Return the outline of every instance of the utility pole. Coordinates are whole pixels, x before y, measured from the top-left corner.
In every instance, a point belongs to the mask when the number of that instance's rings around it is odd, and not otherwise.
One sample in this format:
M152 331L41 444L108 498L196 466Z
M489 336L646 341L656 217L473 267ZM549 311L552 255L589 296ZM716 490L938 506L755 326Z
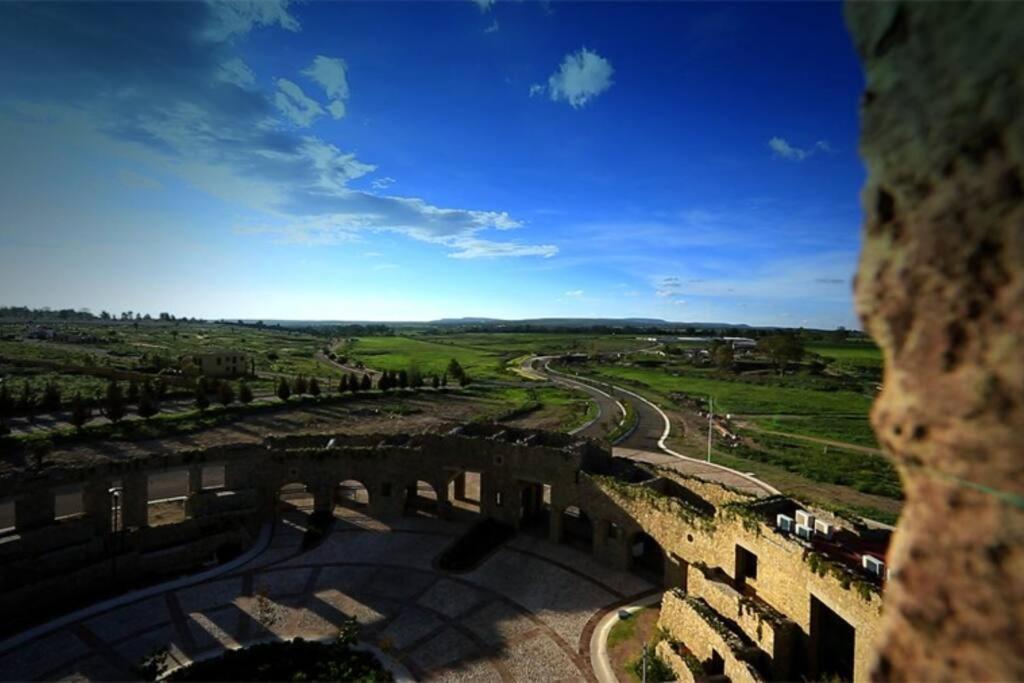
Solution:
M645 642L643 646L642 655L642 683L647 683L647 643Z
M707 453L707 462L711 463L712 426L713 412L713 397L709 396L708 426Z

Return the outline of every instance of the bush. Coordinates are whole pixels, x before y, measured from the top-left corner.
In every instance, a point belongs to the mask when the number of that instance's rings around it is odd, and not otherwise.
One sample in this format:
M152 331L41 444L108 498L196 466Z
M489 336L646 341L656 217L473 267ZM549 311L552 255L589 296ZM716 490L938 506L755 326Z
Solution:
M274 642L226 652L220 657L195 663L172 673L166 680L177 681L363 681L369 683L392 681L392 676L370 652L352 650L354 628L343 629L337 641L326 644L311 642L298 638L290 642Z

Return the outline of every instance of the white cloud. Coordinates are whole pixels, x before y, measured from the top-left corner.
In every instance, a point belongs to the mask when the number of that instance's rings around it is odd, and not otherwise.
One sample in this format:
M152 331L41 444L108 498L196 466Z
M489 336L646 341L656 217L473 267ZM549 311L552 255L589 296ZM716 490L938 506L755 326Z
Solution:
M553 101L564 100L575 108L580 108L593 98L609 89L613 83L612 78L614 70L610 62L596 53L584 47L575 53L566 55L558 71L549 77L547 89L550 97Z
M339 119L344 117L346 112L346 106L341 100L337 100L330 103L327 108L328 111L334 119Z
M320 55L314 59L312 64L301 73L322 87L330 102L327 108L333 118L338 119L344 117L346 110L346 102L350 95L347 74L347 66L344 60Z
M382 177L376 179L371 182L372 189L379 190L383 190L387 188L397 181L393 178L389 177Z
M255 83L255 75L246 63L240 58L234 58L221 65L219 76L221 80L244 87L250 86Z
M458 250L448 255L452 258L464 259L483 258L533 256L548 258L555 256L559 250L556 245L526 245L516 242L496 242L473 238L458 238L448 242L449 245L454 247Z
M275 95L274 101L279 110L296 125L302 127L308 127L320 116L324 114L324 110L318 102L307 96L298 85L288 79L280 78L275 82L279 90Z
M215 40L223 40L233 36L249 32L252 28L276 25L293 32L300 30L300 24L288 11L289 0L233 0L229 2L211 2L213 18L203 33L204 37Z
M545 88L542 84L531 84L529 91L529 95L531 98L544 92Z
M495 4L496 0L472 0L479 8L481 12L486 12L490 10Z
M819 151L829 153L834 151L827 141L823 140L819 140L812 146L808 148L800 148L790 144L786 139L777 136L772 138L768 142L768 146L776 156L790 160L801 161L813 155Z
M578 298L583 296L584 290L578 289L580 290L572 290L564 292L564 296L569 297Z
M386 196L349 187L350 182L378 170L375 166L304 130L326 111L291 80L279 78L267 89L224 81L225 69L235 81L247 81L250 70L239 60L233 39L213 35L238 37L247 28L274 25L297 31L282 2L232 5L223 16L169 3L116 6L100 3L86 13L56 6L38 15L29 32L15 28L26 22L0 22L0 54L45 49L55 65L30 81L10 78L19 66L12 59L0 60L0 78L12 84L6 96L27 106L18 125L30 129L43 147L58 149L68 139L104 164L132 160L139 172L174 178L247 212L239 232L271 235L302 244L339 244L363 241L368 233L388 233L439 246L456 259L557 255L558 246L495 238L496 234L521 228L524 224L504 211L437 206L417 197ZM324 88L338 97L346 93L336 61L311 67ZM141 52L118 38L121 24L132 24L138 43L154 46ZM169 71L163 58L167 54L181 55L179 68ZM17 12L29 11L9 4L2 9ZM79 34L94 36L96 40L78 41ZM117 99L103 95L116 88ZM8 120L0 109L0 127Z
M349 88L347 80L347 67L344 60L337 58L332 58L321 55L316 57L310 67L302 72L306 76L323 87L326 95L332 100L337 99L346 100L349 96Z
M484 29L484 34L489 34L497 32L500 28L499 22L495 19L488 27Z

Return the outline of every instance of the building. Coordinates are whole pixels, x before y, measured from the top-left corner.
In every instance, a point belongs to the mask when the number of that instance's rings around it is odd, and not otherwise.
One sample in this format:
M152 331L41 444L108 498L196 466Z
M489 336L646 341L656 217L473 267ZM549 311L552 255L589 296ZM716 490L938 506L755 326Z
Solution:
M217 351L190 355L187 359L186 366L190 364L201 375L220 378L246 376L254 374L255 370L255 364L251 354L237 351Z

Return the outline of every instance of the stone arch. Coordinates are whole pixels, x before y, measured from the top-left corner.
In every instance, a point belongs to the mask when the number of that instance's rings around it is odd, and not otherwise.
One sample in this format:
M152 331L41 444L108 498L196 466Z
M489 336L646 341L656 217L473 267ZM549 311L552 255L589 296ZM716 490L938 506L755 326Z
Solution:
M594 526L588 514L577 506L568 506L561 512L562 524L561 542L588 553L593 552Z
M309 514L313 512L315 500L315 488L301 481L296 480L284 483L275 490L275 507L279 514L297 513Z
M661 585L665 582L666 554L660 543L644 531L640 530L635 532L630 536L628 546L630 562L629 566L630 570L657 585Z
M419 479L406 487L403 509L403 514L410 515L416 515L441 516L441 500L436 486L427 480Z
M362 511L368 510L370 506L372 495L369 486L359 479L355 478L347 478L336 485L334 493L334 501L336 506Z

